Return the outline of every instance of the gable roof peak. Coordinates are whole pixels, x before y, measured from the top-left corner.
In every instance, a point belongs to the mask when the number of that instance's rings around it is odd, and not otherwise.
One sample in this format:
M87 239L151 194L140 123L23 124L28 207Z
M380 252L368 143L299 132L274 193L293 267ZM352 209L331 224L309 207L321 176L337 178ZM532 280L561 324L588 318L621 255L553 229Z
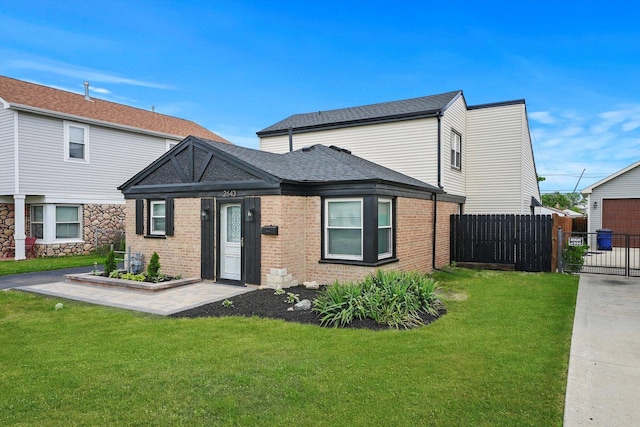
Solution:
M77 93L12 78L0 75L0 99L5 101L9 108L43 114L67 117L78 120L84 119L106 125L111 125L124 128L163 134L181 139L189 135L193 135L221 142L231 143L224 138L192 121L162 114L152 111L91 97L88 92L88 82L85 82L85 94Z
M427 117L433 117L444 112L453 102L464 95L461 90L432 95L396 101L392 101L330 110L323 110L311 113L295 114L258 132L257 136L278 135L293 131L303 132L321 129L356 126L366 124L406 120Z

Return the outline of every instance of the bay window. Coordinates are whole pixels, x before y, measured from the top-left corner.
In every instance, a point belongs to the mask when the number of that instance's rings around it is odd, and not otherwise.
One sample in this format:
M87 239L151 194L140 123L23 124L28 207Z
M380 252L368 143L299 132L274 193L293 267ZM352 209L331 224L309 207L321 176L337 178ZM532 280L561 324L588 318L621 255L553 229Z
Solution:
M326 262L340 261L349 263L350 261L357 264L374 264L387 259L392 259L394 255L394 233L393 200L381 198L374 196L367 196L359 198L328 198L324 200L323 207L323 238L324 242L323 259Z

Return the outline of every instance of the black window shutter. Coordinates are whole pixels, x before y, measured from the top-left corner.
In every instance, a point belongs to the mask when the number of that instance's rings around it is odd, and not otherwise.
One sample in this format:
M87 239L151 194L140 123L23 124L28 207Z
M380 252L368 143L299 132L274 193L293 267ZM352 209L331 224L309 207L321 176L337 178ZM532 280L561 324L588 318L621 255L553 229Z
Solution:
M165 232L166 236L174 236L174 202L173 198L167 198L165 202L165 215L166 227Z
M137 235L141 235L144 234L144 220L143 222L144 214L144 200L140 199L136 199L136 209L135 213L136 223L136 231L135 231Z

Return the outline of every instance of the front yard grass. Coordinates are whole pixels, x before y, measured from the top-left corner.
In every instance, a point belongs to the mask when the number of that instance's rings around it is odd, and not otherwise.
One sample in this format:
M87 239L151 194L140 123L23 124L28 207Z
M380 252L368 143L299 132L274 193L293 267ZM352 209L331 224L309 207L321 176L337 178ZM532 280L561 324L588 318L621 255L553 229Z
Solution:
M320 425L561 426L570 343L578 278L569 275L457 270L454 274L438 273L437 278L450 297L447 314L432 324L418 329L379 331L325 328L260 318L210 318L184 319L166 318L17 292L0 292L0 361L0 425ZM63 302L63 309L53 309L57 302Z
M4 260L0 261L0 276L33 272L53 270L68 268L87 266L93 266L95 261L101 269L105 258L104 256L96 255L73 255L75 256L52 257L41 257L18 261L12 260Z

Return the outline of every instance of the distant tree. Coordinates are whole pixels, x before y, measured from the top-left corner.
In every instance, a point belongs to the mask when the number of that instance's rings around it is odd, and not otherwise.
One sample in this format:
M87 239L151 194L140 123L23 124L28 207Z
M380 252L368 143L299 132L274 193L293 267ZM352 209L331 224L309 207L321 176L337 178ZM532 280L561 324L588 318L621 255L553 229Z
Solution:
M570 209L574 208L579 204L583 203L583 196L579 193L568 193L564 194L556 191L556 192L542 195L542 202L543 206L556 207L560 209Z
M537 176L537 180L538 182L542 182L546 180L546 178L542 176Z

